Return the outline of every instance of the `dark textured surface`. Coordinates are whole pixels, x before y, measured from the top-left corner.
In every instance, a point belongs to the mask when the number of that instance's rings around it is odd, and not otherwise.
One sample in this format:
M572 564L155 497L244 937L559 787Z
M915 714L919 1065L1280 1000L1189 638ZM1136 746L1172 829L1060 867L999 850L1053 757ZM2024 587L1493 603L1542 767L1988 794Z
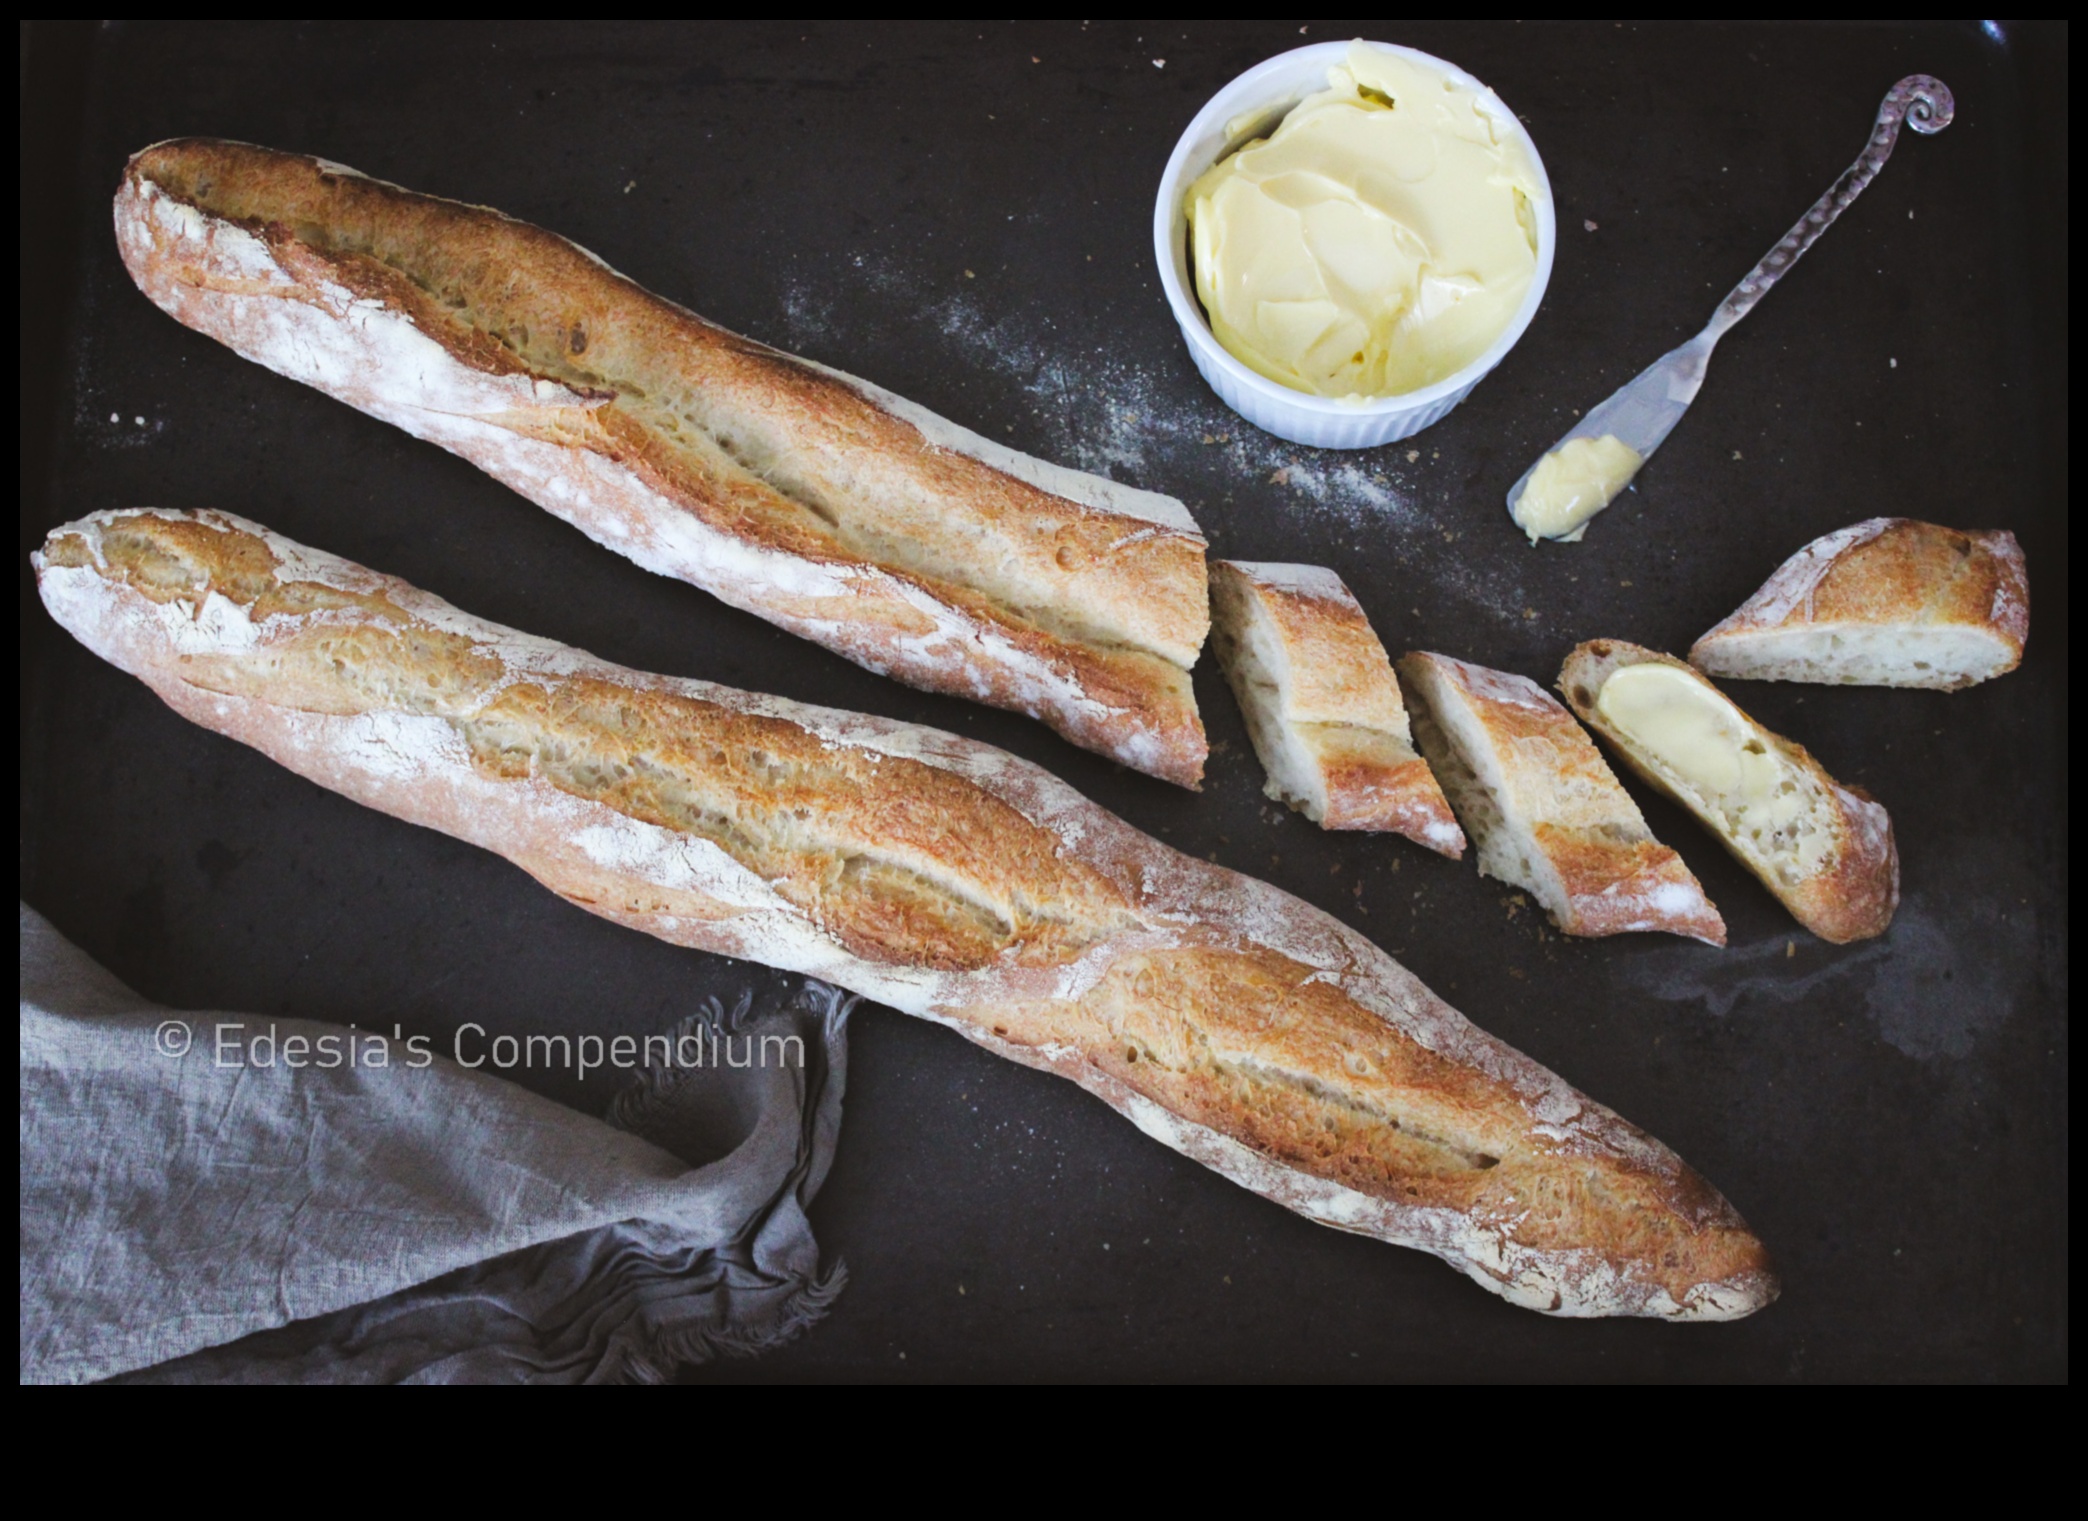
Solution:
M1351 457L1283 446L1225 412L1195 376L1151 272L1152 188L1180 129L1214 89L1265 55L1359 26L1248 27L529 28L135 27L24 35L23 556L52 524L99 507L219 506L427 587L469 610L630 663L943 726L1020 752L1171 843L1276 881L1372 934L1472 1017L1670 1143L1733 1199L1781 1260L1784 1299L1735 1327L1556 1323L1504 1305L1425 1257L1310 1225L1173 1155L1067 1084L996 1061L945 1031L873 1008L858 1019L844 1142L815 1223L853 1277L827 1324L782 1355L708 1370L715 1378L2057 1379L2067 1375L2065 34L1851 29L1368 26L1472 69L1528 119L1558 194L1560 254L1545 308L1519 348L1455 415L1410 443ZM1217 753L1202 797L1120 771L1022 719L908 691L609 554L460 461L244 361L150 308L116 261L107 203L128 152L191 132L319 153L415 188L491 204L574 237L647 285L732 327L878 381L996 439L1186 499L1222 555L1328 562L1350 580L1393 652L1423 646L1550 679L1573 642L1608 634L1680 651L1811 536L1882 511L2016 531L2030 561L2034 630L2021 672L1958 696L1735 684L1739 700L1891 807L1903 852L1905 905L1884 940L1838 949L1813 941L1676 809L1647 798L1647 817L1699 874L1733 931L1725 952L1651 936L1569 944L1501 886L1398 840L1330 836L1264 805L1239 717L1207 661L1196 682ZM23 572L22 895L153 999L387 1025L643 1033L769 972L662 945L584 915L489 854L359 809L176 717L45 619ZM1574 548L1528 549L1504 518L1502 492L1562 424L1685 335L1857 152L1885 87L1923 70L1957 92L1957 123L1935 139L1907 137L1876 185L1720 350L1701 400L1631 493ZM593 1085L539 1078L547 1092L593 1106Z

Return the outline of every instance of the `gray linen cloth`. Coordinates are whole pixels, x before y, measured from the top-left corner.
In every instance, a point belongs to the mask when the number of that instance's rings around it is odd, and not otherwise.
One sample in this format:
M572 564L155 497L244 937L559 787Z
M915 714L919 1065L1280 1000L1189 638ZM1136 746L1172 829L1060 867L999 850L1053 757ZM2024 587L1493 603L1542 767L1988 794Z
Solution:
M804 1208L823 1180L838 1140L850 996L810 981L784 1008L710 1012L711 1064L637 1071L600 1120L443 1057L413 1069L393 1041L391 1067L223 1064L208 1032L223 1015L174 1015L133 993L23 905L21 929L21 1369L24 1382L148 1381L565 1382L659 1381L681 1364L778 1346L817 1320L845 1281L839 1265L823 1272ZM731 1071L715 1058L718 1034L775 1035L774 1060ZM282 1036L343 1036L339 1025L245 1018ZM178 1017L196 1038L179 1059L155 1048L162 1023ZM804 1058L793 1066L781 1037L800 1037Z

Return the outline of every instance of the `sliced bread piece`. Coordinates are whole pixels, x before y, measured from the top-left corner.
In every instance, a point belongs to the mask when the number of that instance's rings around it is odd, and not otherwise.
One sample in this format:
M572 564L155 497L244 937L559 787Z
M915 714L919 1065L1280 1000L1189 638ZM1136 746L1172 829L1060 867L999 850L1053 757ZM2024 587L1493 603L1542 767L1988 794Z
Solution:
M1214 648L1245 715L1252 742L1267 774L1265 791L1328 829L1398 832L1455 860L1467 844L1442 790L1413 746L1407 713L1387 654L1353 595L1333 571L1315 566L1217 561L1211 567Z
M1614 747L1639 775L1694 813L1813 933L1835 944L1878 935L1889 925L1898 900L1898 862L1889 814L1861 789L1839 785L1804 748L1760 726L1691 666L1672 657L1622 641L1600 640L1579 645L1566 660L1558 684L1577 714Z
M2020 663L2028 629L2028 592L2024 557L2013 535L2005 531L1961 531L1909 519L1877 518L1820 537L1786 561L1745 604L1695 642L1689 660L1707 674L1732 678L1957 690L2013 670Z
M1564 933L1597 937L1632 931L1665 931L1724 945L1724 922L1677 854L1654 839L1640 812L1581 727L1559 703L1529 679L1428 653L1413 653L1398 662L1411 706L1415 736L1478 849L1481 873L1529 890Z

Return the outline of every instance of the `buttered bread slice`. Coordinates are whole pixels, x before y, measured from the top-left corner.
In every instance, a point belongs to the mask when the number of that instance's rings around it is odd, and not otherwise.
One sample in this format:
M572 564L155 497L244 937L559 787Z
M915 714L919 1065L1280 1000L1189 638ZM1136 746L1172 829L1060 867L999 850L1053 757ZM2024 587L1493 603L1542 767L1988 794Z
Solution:
M1724 945L1724 922L1677 854L1654 838L1641 813L1579 724L1557 701L1527 678L1428 653L1413 653L1397 665L1411 705L1415 736L1478 849L1481 874L1524 888L1535 896L1563 932L1578 936L1601 936L1634 931L1665 931Z
M1466 840L1436 779L1413 747L1409 720L1388 656L1361 607L1335 571L1317 566L1218 561L1211 568L1214 649L1241 706L1255 750L1266 771L1266 795L1293 806L1327 829L1397 832L1454 859L1462 857Z
M1690 811L1814 933L1835 944L1878 935L1889 925L1898 900L1898 861L1888 812L1860 789L1839 784L1800 746L1762 727L1687 663L1623 641L1598 640L1577 646L1563 665L1559 685L1576 713L1617 750L1637 773Z

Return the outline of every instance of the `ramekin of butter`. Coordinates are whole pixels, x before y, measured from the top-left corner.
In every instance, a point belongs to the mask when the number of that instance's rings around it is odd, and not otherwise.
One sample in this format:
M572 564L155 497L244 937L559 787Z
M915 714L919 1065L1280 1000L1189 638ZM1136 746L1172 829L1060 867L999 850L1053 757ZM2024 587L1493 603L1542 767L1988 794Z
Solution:
M1270 58L1223 88L1194 118L1168 161L1155 206L1154 237L1162 284L1198 369L1221 400L1257 426L1293 442L1329 448L1367 448L1406 438L1446 416L1513 347L1537 312L1552 269L1557 232L1549 180L1529 133L1491 90L1456 66L1414 49L1359 41L1316 44Z

